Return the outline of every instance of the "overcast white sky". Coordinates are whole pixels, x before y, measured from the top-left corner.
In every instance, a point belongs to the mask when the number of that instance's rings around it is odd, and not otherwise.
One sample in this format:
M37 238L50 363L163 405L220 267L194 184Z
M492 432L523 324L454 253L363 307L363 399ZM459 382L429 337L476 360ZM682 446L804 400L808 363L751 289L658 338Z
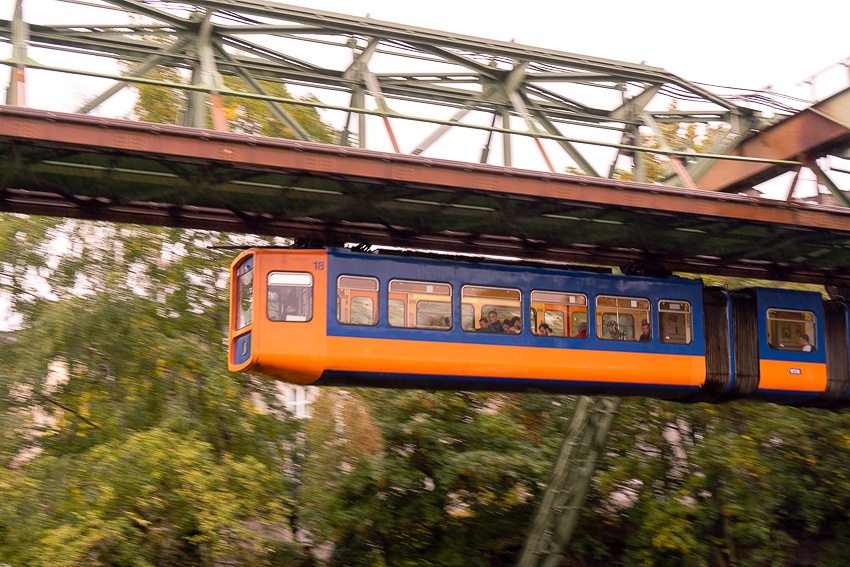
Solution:
M809 96L808 88L795 87L796 83L850 55L847 26L850 21L850 2L842 0L715 0L709 3L690 0L564 0L557 2L493 0L489 2L462 0L428 0L424 2L406 2L395 0L310 0L309 5L316 9L374 18L481 37L505 40L575 53L652 65L663 68L691 81L756 89L772 84L782 93ZM840 78L846 81L846 68Z

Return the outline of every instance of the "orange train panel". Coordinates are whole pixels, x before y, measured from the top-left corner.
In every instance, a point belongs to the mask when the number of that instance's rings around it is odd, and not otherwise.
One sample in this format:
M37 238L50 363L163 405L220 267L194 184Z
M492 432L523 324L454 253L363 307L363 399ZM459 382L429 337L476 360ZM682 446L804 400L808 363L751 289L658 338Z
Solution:
M321 346L302 332L292 340L293 351L265 355L260 363L274 367L292 366L292 354L311 352L314 365L302 364L298 377L300 384L320 378L323 369L356 372L413 375L434 375L579 381L644 385L685 386L701 387L706 377L704 357L577 350L558 348L536 348L456 343L436 343L416 341L331 337ZM322 365L317 352L325 353L327 359Z
M825 392L827 383L827 370L825 364L766 360L762 359L759 364L760 372L759 390L780 390L794 392Z

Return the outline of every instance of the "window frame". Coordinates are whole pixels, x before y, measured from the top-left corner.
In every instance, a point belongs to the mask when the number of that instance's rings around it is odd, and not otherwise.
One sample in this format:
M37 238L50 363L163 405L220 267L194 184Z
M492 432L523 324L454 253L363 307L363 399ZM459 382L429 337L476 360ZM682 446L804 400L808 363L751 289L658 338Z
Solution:
M533 305L543 305L542 314L542 321L540 321L541 313L537 309L538 325L545 323L552 329L552 324L547 321L547 313L558 313L563 315L563 321L564 335L540 335L535 327L533 335L548 338L584 340L589 336L589 330L585 337L579 337L571 334L573 326L573 317L577 314L584 314L586 324L589 311L588 297L586 293L578 292L542 289L532 289L529 294L529 300L530 310L535 309ZM552 306L556 305L563 309L546 309L547 305ZM556 296L562 296L567 299L559 300ZM541 293L550 297L540 297ZM576 297L584 301L575 301ZM535 299L536 294L539 299ZM584 309L580 311L574 309Z
M601 340L640 343L637 331L639 324L634 315L635 312L643 311L647 314L640 319L646 318L648 321L652 321L652 303L647 297L625 296L619 295L599 294L594 297L595 315L599 321L596 331L597 338ZM616 317L615 322L622 337L618 338L612 338L605 335L610 318L606 323L605 316L611 314L612 312L616 313ZM631 318L631 325L633 338L629 339L627 333L622 331L623 325L621 321L621 316L627 316ZM645 302L646 309L636 306L620 306L619 300ZM617 304L613 306L604 305L600 306L599 301L604 298L616 300Z
M765 328L765 339L770 350L778 352L792 352L808 354L812 354L818 350L817 337L817 317L813 311L801 309L794 309L774 307L768 307L765 311L765 319L766 323ZM790 337L790 327L789 330L789 339L778 338L775 345L769 340L772 322L776 323L778 329L778 322L795 323L802 324L805 331L810 330L806 327L811 327L810 332L804 332L809 338L808 344L813 348L809 351L805 351L797 347L796 340L798 339ZM791 319L771 318L771 311L775 312L792 313L798 313L811 316L810 320L803 319L799 320ZM794 341L793 348L785 347L779 341L781 340L789 340ZM798 332L797 337L802 336Z
M336 282L337 304L336 320L338 324L366 327L372 327L377 326L380 319L380 281L375 276L366 276L351 274L340 274L337 278ZM352 307L355 299L368 299L373 302L370 311L372 314L372 322L369 324L357 323L351 321L353 311ZM374 292L374 297L367 295L349 295L349 322L340 321L340 316L339 293L341 289L346 290L370 292ZM341 288L340 283L345 278L351 278L355 280L368 280L374 283L374 288L368 287L354 287L348 286Z
M388 323L391 328L398 329L405 329L446 332L451 330L454 326L453 300L454 296L454 290L452 284L444 281L430 281L401 278L393 278L388 281L387 285ZM449 327L435 326L422 326L418 325L419 305L422 300L439 304L448 303L449 307ZM423 291L393 290L393 284L422 284L426 286L444 286L449 290L447 294L427 290ZM390 301L399 301L403 303L404 326L393 325L389 315L389 305ZM409 299L410 295L425 295L425 298L417 300L414 315L411 322ZM405 300L390 296L391 294L405 294ZM436 298L443 298L442 302Z
M312 321L314 313L314 288L315 286L313 274L309 272L278 270L268 272L266 281L265 315L268 320L275 323L307 323ZM287 319L288 315L284 314L282 318L278 319L272 319L269 315L269 306L270 302L269 297L273 287L288 287L301 290L309 289L309 316L304 319ZM305 276L309 279L309 284L286 283L275 283L272 281L275 275L284 275ZM285 307L283 301L281 301L281 310ZM298 299L303 301L303 293ZM304 317L302 314L295 317Z
M238 331L250 326L253 322L253 311L255 299L254 286L255 282L253 264L247 261L238 267L240 272L245 265L251 264L251 268L247 269L237 276L236 280L235 299L235 330ZM243 292L246 288L249 292L247 298ZM247 299L247 309L243 308L243 304Z
M685 345L689 345L693 343L694 337L693 314L693 307L690 301L679 299L659 299L657 303L657 310L658 324L657 335L658 339L662 344ZM663 332L663 313L684 313L687 317L687 342L671 341L665 338L666 333ZM687 311L679 311L671 309L663 309L661 305L664 303L677 303L687 305Z
M474 333L475 332L482 333L481 328L475 328L479 318L487 317L487 312L494 310L498 311L500 307L506 309L517 310L516 316L511 314L510 318L519 317L523 328L520 333L508 333L487 331L483 334L490 334L512 336L522 336L526 331L523 316L523 297L522 290L516 287L476 284L462 284L460 291L460 302L462 312L466 304L473 307L473 327L468 329L463 328L464 332ZM469 295L464 294L467 289L493 290L512 293L506 293L504 298L473 294ZM500 305L498 301L511 302L516 302L518 305ZM476 319L475 314L476 307L480 308L480 314ZM464 304L464 299L471 299L476 300ZM508 296L516 293L516 300ZM502 321L505 317L496 320Z

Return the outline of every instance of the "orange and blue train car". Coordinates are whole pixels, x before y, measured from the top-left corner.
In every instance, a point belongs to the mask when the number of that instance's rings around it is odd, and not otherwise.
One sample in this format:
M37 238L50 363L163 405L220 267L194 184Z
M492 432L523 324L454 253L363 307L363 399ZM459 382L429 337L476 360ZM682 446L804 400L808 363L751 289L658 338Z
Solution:
M839 302L826 310L819 293L759 288L733 292L705 287L697 279L636 277L552 267L487 262L479 259L410 256L367 253L346 249L254 249L245 250L232 264L229 368L302 385L363 386L399 388L542 392L643 396L690 401L720 402L746 396L787 404L837 405L847 399L850 382L847 375L847 306ZM844 358L829 369L827 352L844 348ZM827 343L825 320L845 332Z

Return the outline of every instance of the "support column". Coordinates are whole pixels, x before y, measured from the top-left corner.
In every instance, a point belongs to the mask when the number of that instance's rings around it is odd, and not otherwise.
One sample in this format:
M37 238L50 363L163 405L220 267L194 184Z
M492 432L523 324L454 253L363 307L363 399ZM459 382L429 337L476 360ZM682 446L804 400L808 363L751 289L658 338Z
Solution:
M196 42L197 63L193 65L192 80L193 85L201 87L205 90L190 92L188 98L187 125L198 128L206 128L207 105L205 101L209 100L214 130L226 131L227 127L224 115L222 98L220 93L223 86L223 80L216 67L214 53L212 46L212 26L211 17L214 10L207 10L201 22Z
M368 72L368 64L372 56L377 49L378 41L374 39L369 39L366 47L359 53L354 51L352 63L344 72L342 76L343 80L353 81L354 83L351 88L351 108L365 109L365 97L366 75ZM360 148L366 148L366 115L362 113L358 113L358 144ZM357 47L355 42L350 44L353 51ZM349 135L345 134L343 138L347 139Z
M23 21L22 6L23 0L17 0L12 24L13 64L10 68L10 79L6 96L6 104L20 106L26 106L25 78L25 70L27 61L28 25Z
M512 163L512 158L511 141L510 134L506 131L509 131L511 126L510 123L510 111L507 107L501 109L501 121L502 129L507 130L502 134L503 150L503 165L506 167L511 167Z
M544 494L517 562L517 567L557 567L575 529L592 478L599 458L621 402L620 398L582 397L577 398L574 411L560 452L554 466L550 482Z

